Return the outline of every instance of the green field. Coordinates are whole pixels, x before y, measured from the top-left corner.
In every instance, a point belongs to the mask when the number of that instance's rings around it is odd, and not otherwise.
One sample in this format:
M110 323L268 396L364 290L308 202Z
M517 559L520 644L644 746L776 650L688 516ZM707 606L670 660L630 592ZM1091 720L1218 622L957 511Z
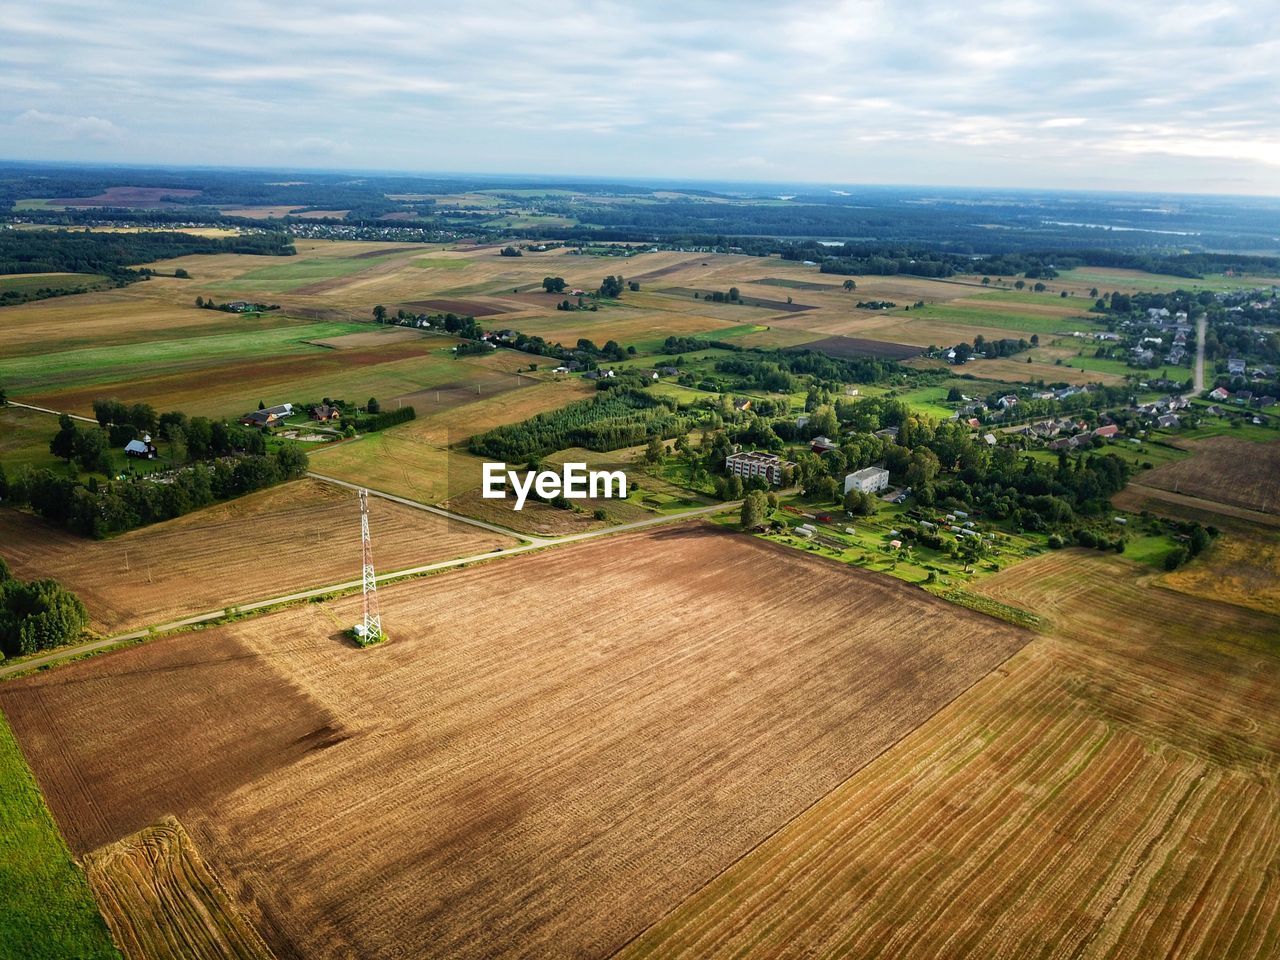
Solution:
M311 258L291 257L287 262L251 270L233 279L217 284L214 289L222 292L285 293L316 282L353 274L376 265L389 256L402 255L404 251L397 250L377 257L315 257Z
M7 723L0 714L0 960L94 960L98 958L120 958L100 914L83 873L72 858L53 821Z
M1061 318L1004 312L987 312L942 304L930 304L923 307L911 308L910 315L912 320L931 321L956 324L971 328L989 328L980 331L988 340L1013 336L1019 333L1044 335L1079 329L1090 329L1090 322L1083 318Z
M0 360L0 380L12 393L53 386L90 385L117 381L131 372L146 376L210 366L214 362L304 353L321 349L302 342L369 330L366 324L337 322L293 323L282 321L278 327L175 339L68 350L44 356L27 356ZM228 326L233 328L237 320L229 313Z
M60 467L62 463L49 452L50 441L58 429L58 419L52 415L10 406L0 407L0 464L10 473L23 467L35 469Z
M80 290L107 279L103 276L96 274L70 273L44 273L35 275L0 275L0 294L9 291L16 291L22 293L32 293L42 288L48 288L64 290Z
M948 420L955 412L950 408L941 404L948 394L948 386L928 386L896 394L894 398L906 402L914 412L925 414L940 420ZM970 393L978 392L976 388L971 387Z
M1098 287L1101 294L1118 287L1135 287L1156 292L1166 292L1180 289L1191 290L1229 291L1269 286L1277 278L1251 276L1239 277L1211 276L1200 278L1187 278L1153 274L1131 274L1123 272L1114 272L1098 267L1084 267L1061 272L1059 280L1063 282L1088 283Z
M457 270L466 269L469 264L468 260L437 257L423 257L410 260L408 265L422 269Z

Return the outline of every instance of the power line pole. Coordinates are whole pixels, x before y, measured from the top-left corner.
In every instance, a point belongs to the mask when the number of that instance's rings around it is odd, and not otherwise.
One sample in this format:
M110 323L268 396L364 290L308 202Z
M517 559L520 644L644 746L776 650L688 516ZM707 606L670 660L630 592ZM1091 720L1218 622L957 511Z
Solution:
M364 638L366 642L375 642L383 638L381 622L376 591L376 578L372 559L371 542L368 518L367 490L362 488L358 494L361 518L362 557L363 613Z

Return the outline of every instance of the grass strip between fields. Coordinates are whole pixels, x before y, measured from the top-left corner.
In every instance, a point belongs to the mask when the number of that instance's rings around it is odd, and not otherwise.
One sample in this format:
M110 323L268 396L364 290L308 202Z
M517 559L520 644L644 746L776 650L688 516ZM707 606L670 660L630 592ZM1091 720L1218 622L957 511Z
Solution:
M111 958L120 959L107 927L99 913L85 875L73 858L57 829L6 720L0 714L0 959L5 960L51 960Z

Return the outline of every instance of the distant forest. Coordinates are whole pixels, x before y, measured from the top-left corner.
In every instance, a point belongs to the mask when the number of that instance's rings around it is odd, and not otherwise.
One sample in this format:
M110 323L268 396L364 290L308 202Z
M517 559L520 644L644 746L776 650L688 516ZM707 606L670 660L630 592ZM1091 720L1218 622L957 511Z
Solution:
M238 253L266 255L290 255L295 252L290 237L284 233L266 233L224 237L203 237L181 232L145 232L132 234L59 230L0 230L0 274L56 272L101 274L126 283L145 275L130 265L193 254Z
M0 163L0 214L69 227L110 221L161 225L197 222L262 228L264 223L305 236L388 239L394 230L438 231L438 239L473 237L486 240L539 239L580 243L607 242L656 243L757 254L774 254L826 264L827 272L874 273L898 272L932 276L971 270L975 261L990 261L981 270L1008 275L1017 254L1060 268L1071 259L1093 265L1125 265L1190 277L1231 265L1246 269L1275 269L1254 255L1280 255L1280 199L915 187L785 188L777 184L611 183L603 180L481 176L424 176L305 172L72 167ZM130 208L42 206L29 201L100 197L106 190L133 186L172 191ZM272 206L328 216L250 221L229 207ZM494 204L463 209L437 198L483 190ZM1205 259L1205 254L1229 254L1231 260ZM272 252L270 240L252 252Z

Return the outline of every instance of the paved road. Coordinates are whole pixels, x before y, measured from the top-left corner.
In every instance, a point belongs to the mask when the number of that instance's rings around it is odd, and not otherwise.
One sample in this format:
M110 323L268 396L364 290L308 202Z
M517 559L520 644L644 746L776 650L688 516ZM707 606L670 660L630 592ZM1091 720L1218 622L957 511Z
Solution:
M738 508L740 501L709 505L674 514L658 516L615 526L554 538L533 538L410 500L371 490L373 494L420 509L508 535L521 537L526 541L518 545L467 557L443 561L380 574L377 578L379 582L437 571L548 547L616 534ZM53 651L48 654L0 667L0 678L98 651L115 645L217 620L235 613L246 613L278 605L360 588L363 581L356 579L202 613L163 624ZM350 487L347 483L312 474L315 479Z

